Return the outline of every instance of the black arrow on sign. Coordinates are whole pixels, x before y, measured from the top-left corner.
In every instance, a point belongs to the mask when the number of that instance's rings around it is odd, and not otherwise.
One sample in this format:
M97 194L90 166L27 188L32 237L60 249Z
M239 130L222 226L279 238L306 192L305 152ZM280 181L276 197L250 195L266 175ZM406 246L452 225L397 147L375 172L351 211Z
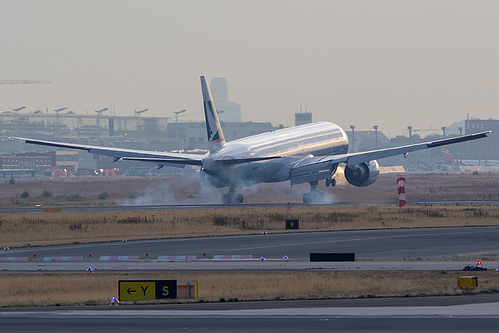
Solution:
M131 288L128 288L127 292L130 296L132 292L133 293L137 291L136 290L132 290Z

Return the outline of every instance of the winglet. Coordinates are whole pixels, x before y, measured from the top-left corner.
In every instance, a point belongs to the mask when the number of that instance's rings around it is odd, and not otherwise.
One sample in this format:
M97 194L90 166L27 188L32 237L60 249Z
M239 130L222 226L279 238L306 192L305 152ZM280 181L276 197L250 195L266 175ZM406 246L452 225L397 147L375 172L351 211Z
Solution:
M221 149L226 143L220 123L210 90L205 75L201 75L201 84L203 99L204 109L206 121L207 131L210 153L213 153Z

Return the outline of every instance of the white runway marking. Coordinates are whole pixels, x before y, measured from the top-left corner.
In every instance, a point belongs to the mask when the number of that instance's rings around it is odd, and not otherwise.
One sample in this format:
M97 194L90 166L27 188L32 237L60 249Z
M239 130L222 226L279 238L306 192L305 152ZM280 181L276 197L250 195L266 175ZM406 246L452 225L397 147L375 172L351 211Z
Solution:
M35 317L39 318L58 317L106 317L111 318L134 317L215 317L219 318L236 317L307 317L311 316L330 317L455 317L488 317L499 318L499 302L494 303L468 304L463 305L441 306L393 307L335 307L299 308L253 309L229 310L125 310L117 309L107 310L70 310L48 311L0 311L0 317Z

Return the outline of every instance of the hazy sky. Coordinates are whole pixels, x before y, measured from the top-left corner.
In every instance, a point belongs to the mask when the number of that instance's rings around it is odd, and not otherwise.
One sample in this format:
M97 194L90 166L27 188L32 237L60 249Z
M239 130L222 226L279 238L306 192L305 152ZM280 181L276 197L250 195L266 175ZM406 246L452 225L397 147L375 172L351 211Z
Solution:
M229 85L229 99L242 105L243 121L270 121L274 124L292 125L301 102L312 110L314 120L332 121L347 129L352 123L359 130L370 130L374 124L390 136L406 133L408 124L416 129L439 128L467 117L498 118L499 94L499 1L418 0L414 1L275 1L269 0L233 1L126 1L120 0L50 1L1 0L0 5L0 79L47 79L52 85L0 85L0 110L7 110L24 105L31 111L68 107L78 113L90 112L114 104L116 115L132 115L134 109L149 108L148 116L173 116L174 111L188 109L184 119L201 120L202 105L199 76L226 77Z

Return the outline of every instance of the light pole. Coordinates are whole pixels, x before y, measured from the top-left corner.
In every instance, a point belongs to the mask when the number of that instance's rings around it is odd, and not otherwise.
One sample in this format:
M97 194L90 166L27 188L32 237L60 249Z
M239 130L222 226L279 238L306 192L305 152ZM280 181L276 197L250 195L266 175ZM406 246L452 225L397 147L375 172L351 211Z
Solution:
M181 112L182 113L186 112L186 109L182 110L176 112L172 112L175 114L175 123L178 123L178 116Z
M352 131L352 152L354 152L354 142L355 142L354 138L354 134L355 126L354 125L350 125L350 127Z
M378 130L379 126L378 125L374 125L373 128L375 131L375 149L379 148L378 147L377 143L378 139Z
M409 143L412 143L412 131L413 127L412 126L408 126L407 128L409 132Z
M446 131L446 127L441 127L441 128L443 132L443 138L447 137L446 136L446 132L444 131Z

